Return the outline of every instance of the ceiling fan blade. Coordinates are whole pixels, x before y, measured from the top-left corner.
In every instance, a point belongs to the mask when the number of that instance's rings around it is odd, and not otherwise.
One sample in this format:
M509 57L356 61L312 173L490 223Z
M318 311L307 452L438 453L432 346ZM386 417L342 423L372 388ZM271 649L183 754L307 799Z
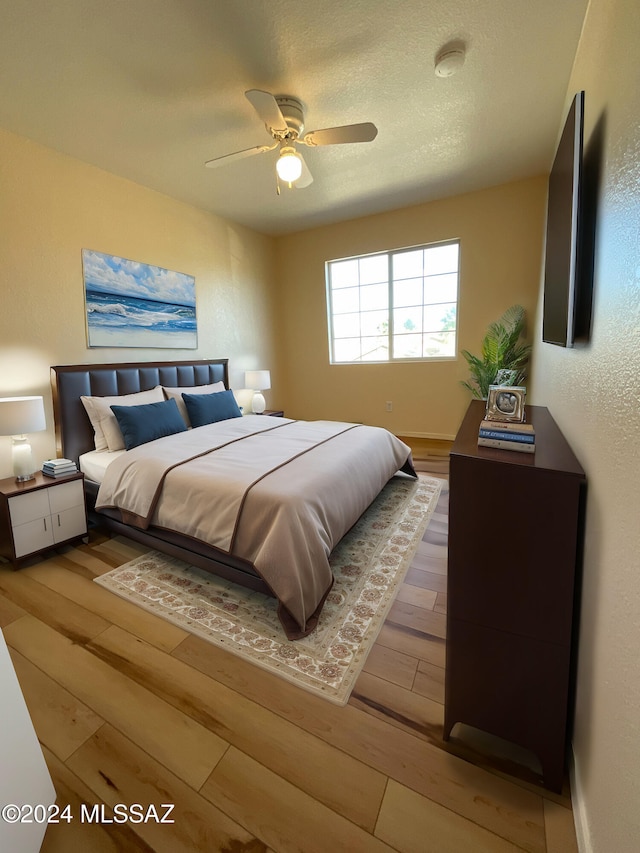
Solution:
M245 95L256 111L258 115L268 128L281 132L288 132L288 126L283 116L279 106L274 96L267 92L256 89L246 90Z
M355 124L312 131L304 135L301 141L305 144L313 147L326 145L348 143L369 142L376 138L378 132L376 126L368 121L364 123Z
M277 146L277 142L271 145L261 145L239 151L206 161L205 164L206 167L216 167L220 165L225 165L231 162L242 159L246 157L272 150Z
M313 178L303 157L298 153L299 158L302 162L302 172L300 178L293 184L294 188L304 188L308 186L313 182Z

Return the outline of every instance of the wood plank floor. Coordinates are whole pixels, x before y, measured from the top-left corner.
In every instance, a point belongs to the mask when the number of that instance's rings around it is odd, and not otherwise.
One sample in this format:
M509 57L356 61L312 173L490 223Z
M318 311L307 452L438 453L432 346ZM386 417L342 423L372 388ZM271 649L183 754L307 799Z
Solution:
M133 542L92 534L89 544L59 550L14 572L0 565L0 623L62 806L70 805L73 822L49 826L42 849L47 853L77 851L262 851L316 853L339 851L400 851L404 853L474 853L524 850L533 853L575 853L577 849L568 789L558 796L542 789L533 757L473 731L456 728L449 744L442 741L446 603L446 503L441 500L439 517L429 528L346 707L340 708L305 692L112 595L91 580L142 552ZM82 804L104 804L107 818L115 804L174 804L171 823L80 823ZM409 440L419 469L445 479L448 475L448 444Z

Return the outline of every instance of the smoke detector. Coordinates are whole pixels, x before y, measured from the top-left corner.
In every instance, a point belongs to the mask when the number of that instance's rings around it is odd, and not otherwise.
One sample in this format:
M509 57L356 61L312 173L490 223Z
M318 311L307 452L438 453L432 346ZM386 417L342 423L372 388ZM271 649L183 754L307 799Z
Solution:
M465 59L465 51L463 46L455 47L448 46L442 49L435 59L435 75L441 77L448 77L452 76L463 67Z

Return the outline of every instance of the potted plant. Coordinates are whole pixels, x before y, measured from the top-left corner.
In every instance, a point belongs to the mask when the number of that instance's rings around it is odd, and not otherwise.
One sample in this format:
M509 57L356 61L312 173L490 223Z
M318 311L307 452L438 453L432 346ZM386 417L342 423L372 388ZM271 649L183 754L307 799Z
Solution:
M521 342L525 324L525 309L518 304L508 308L498 320L490 324L482 342L481 357L475 356L463 349L462 354L467 361L471 372L471 380L461 382L476 398L487 399L489 386L494 384L511 385L521 385L526 375L526 369L531 351L531 345Z

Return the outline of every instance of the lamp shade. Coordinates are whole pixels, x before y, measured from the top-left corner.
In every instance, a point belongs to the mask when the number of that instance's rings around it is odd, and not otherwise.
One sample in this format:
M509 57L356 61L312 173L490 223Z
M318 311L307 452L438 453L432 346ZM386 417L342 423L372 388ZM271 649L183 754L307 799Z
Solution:
M245 374L245 384L247 388L256 391L268 390L271 386L270 374L270 370L257 370L253 371L247 371Z
M0 435L21 435L28 433L45 430L46 426L43 398L39 396L31 396L27 397L16 397L0 398Z

